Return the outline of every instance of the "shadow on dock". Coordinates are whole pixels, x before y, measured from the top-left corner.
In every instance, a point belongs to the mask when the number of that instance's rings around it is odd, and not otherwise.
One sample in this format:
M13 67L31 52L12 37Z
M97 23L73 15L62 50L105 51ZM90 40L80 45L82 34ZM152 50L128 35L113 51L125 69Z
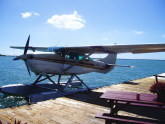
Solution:
M131 114L129 115L141 118L147 118L155 120L161 120L165 121L165 111L159 110L161 109L151 108L139 107L131 106L127 106L127 107L122 109L123 113L122 111L121 114L125 113L127 114ZM102 92L98 92L93 91L89 92L83 93L78 93L71 95L67 96L67 98L87 103L100 106L105 107L109 110L108 104L106 100L99 98L103 93ZM137 82L136 84L138 84ZM120 112L119 113L120 115Z
M134 85L138 85L139 83L132 82L130 81L126 81L128 82L123 82L123 84L127 84Z

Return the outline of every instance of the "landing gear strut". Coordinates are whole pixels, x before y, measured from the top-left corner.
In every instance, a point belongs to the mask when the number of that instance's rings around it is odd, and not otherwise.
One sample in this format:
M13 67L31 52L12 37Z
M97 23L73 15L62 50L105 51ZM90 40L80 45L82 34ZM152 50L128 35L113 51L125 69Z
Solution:
M38 77L34 82L33 84L32 82L32 85L36 85L38 83L43 81L47 79L52 83L53 83L53 84L55 88L51 88L43 87L42 88L50 89L51 90L66 91L67 91L70 86L72 86L73 82L73 79L76 78L77 78L77 79L79 83L79 85L84 85L87 91L90 91L90 88L83 82L84 81L80 79L77 75L73 74L71 75L67 82L68 83L60 83L61 77L63 75L58 75L58 79L57 83L52 80L51 77L56 76L54 74L50 75L47 74L43 76L42 74L38 76ZM42 79L40 78L45 77Z

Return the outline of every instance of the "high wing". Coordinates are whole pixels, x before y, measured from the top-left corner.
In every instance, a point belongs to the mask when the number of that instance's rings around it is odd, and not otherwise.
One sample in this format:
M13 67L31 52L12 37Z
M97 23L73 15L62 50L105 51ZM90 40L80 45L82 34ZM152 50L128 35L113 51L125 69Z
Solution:
M35 47L29 46L28 49L33 51L37 51L35 50L40 51L44 51L48 49L48 47ZM25 48L26 47L16 46L10 46L10 48L19 49L24 50Z
M74 47L64 47L60 49L63 49L67 51L74 51L86 53L134 53L134 54L138 53L142 53L159 52L165 52L165 44L136 44L132 45L106 45L94 46L90 46Z
M134 54L138 53L142 53L159 52L165 52L165 44L133 44L131 45L104 45L92 46L88 46L72 47L61 47L57 48L55 47L54 46L54 50L58 50L56 49L67 51L65 52L72 51L86 53L134 53ZM48 47L29 47L29 49L33 50L44 51L50 48ZM24 47L17 47L11 46L11 48L22 49L24 49ZM53 47L49 47L52 48L53 48Z

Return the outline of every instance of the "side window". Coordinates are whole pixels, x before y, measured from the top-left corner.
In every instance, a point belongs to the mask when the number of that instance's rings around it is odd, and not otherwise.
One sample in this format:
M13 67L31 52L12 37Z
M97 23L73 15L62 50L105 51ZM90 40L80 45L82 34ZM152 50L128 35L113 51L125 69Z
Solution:
M89 57L87 57L86 56L85 61L89 61Z
M65 53L60 51L55 53L63 57L65 56Z
M79 60L82 60L85 56L85 54L84 53L80 53L78 57L79 57ZM89 61L89 57L87 57L86 56L85 61Z
M65 51L59 49L58 51L58 49L55 51L54 52L62 57L65 57Z
M78 60L82 60L84 58L84 54L79 54L78 56Z
M67 54L66 53L66 57L65 55L66 59L78 60L76 61L81 60L85 57L85 54L84 53L70 52ZM89 61L89 57L86 57L84 61Z
M72 52L68 52L70 53L66 54L66 59L78 60L78 53Z

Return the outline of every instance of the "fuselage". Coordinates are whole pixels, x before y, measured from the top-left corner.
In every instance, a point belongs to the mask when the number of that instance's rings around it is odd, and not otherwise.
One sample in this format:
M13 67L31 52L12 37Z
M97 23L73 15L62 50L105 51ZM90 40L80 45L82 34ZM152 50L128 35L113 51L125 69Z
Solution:
M33 72L37 75L44 73L49 74L59 74L63 75L78 74L82 74L91 72L95 72L106 73L108 69L109 70L113 69L113 66L111 66L104 62L91 59L90 57L85 55L84 53L70 52L66 54L51 52L33 52L35 53L27 54L27 62L28 66L32 72Z

